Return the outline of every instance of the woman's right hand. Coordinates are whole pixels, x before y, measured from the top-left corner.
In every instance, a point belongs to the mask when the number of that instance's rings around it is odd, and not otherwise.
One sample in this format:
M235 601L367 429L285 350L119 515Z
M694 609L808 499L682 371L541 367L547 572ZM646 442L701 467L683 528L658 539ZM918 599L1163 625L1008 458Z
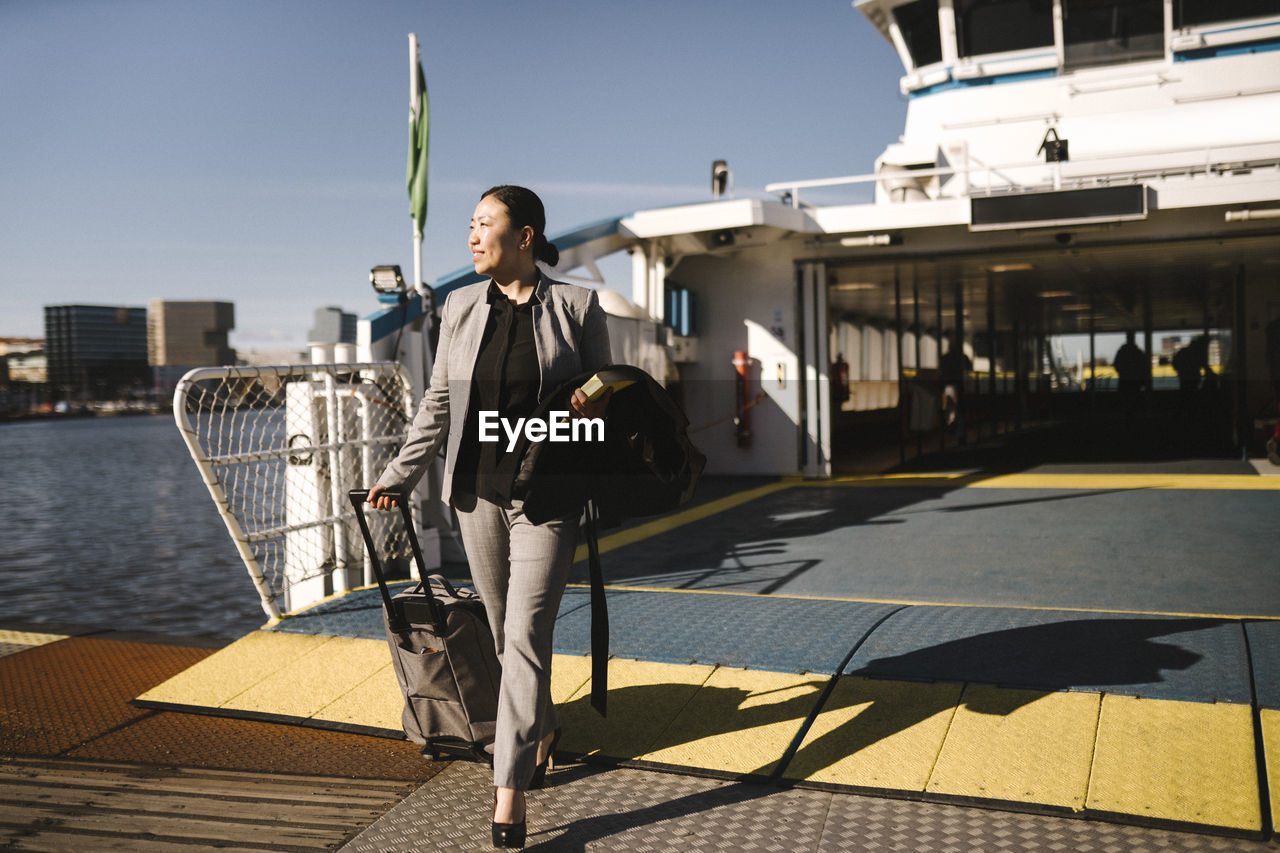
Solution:
M367 498L367 503L373 505L376 509L385 510L391 509L397 506L395 499L390 496L384 495L386 487L382 485L375 485L369 491Z

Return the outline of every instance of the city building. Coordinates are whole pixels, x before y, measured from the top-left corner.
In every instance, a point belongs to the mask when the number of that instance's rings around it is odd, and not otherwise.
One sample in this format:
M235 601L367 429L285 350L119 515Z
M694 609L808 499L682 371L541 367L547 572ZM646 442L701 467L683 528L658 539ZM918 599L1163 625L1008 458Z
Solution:
M182 376L193 367L228 365L236 364L236 353L228 344L228 332L234 328L234 304L229 302L152 299L148 307L147 349L155 392L166 400Z
M44 351L44 339L27 337L0 337L0 355L22 354Z
M45 349L47 360L47 377L53 394L62 399L101 400L144 392L151 382L147 354L147 309L139 307L91 305L45 305Z
M10 383L44 383L46 379L46 362L44 354L44 339L25 337L0 337L0 386L6 386Z
M348 313L337 307L316 308L314 315L314 327L308 332L308 342L313 344L356 343L357 317L354 313Z
M41 351L20 353L11 353L2 357L8 366L8 382L15 383L44 384L47 380L47 361L45 353Z

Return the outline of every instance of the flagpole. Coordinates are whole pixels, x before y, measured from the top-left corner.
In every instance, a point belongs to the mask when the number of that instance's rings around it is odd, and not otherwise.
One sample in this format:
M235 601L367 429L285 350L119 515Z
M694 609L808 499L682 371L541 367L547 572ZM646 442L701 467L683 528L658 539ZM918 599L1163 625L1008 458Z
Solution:
M411 231L413 243L413 288L423 297L425 306L426 292L422 276L422 236L418 232L417 222L411 218ZM410 49L410 104L412 109L418 94L416 90L417 82L417 70L419 63L419 45L416 33L409 33Z

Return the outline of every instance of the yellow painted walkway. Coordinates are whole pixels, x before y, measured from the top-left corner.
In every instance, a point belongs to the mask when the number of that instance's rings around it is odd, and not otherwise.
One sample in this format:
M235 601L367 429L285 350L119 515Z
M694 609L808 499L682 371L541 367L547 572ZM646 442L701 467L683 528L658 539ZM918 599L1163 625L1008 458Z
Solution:
M750 778L943 802L972 803L1251 836L1270 832L1269 817L1280 810L1280 710L1223 702L1180 701L1076 690L1037 690L955 680L916 682L824 673L784 673L711 664L686 665L615 657L609 661L609 716L603 719L589 706L590 658L556 654L552 689L565 723L561 750L604 761L728 778ZM399 733L402 702L383 640L256 631L137 698L140 705L299 723L393 736ZM1111 474L929 474L837 478L825 481L785 479L724 497L602 538L603 553L684 527L785 489L814 487L887 488L914 487L1107 490L1280 490L1280 478L1215 475ZM681 590L708 599L733 592ZM627 586L627 595L643 595L647 590Z
M979 684L898 682L846 676L799 675L719 667L611 659L609 715L603 719L589 706L590 658L556 655L552 691L564 719L563 751L605 760L733 778L758 777L943 801L1000 803L1042 811L1086 814L1247 834L1262 832L1262 797L1280 788L1280 712L1263 710L1259 732L1251 706L1147 699L1091 693L1026 691ZM139 705L294 722L385 735L399 732L401 701L384 642L260 631L247 636L137 698ZM1259 737L1268 758L1269 792L1261 792L1254 750Z

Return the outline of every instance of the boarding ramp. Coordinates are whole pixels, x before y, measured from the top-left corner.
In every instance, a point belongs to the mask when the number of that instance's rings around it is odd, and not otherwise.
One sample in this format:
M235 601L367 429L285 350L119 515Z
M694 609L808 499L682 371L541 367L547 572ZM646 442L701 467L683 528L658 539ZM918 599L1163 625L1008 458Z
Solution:
M175 389L173 412L178 427L260 597L263 609L273 619L337 593L374 582L347 491L369 486L405 440L413 402L408 376L401 365L390 363L327 363L261 367L205 367L187 372ZM392 575L415 571L405 535L376 517L373 530Z

